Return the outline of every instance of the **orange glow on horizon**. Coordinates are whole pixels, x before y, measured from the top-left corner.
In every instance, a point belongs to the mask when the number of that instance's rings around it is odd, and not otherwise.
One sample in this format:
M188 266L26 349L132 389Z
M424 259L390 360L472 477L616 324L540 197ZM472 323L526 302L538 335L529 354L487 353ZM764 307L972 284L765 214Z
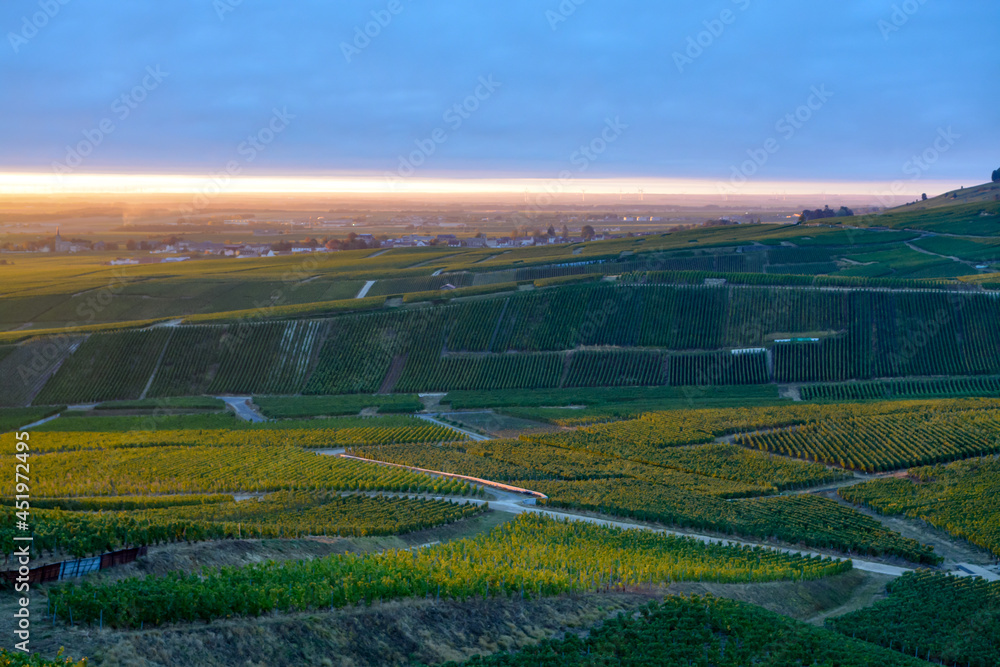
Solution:
M137 174L96 174L0 173L0 195L140 194L190 194L210 201L214 197L232 194L254 194L457 195L493 194L498 195L522 195L526 192L535 197L546 194L559 197L627 194L632 202L641 190L645 197L660 195L697 195L738 196L827 194L832 195L871 195L875 197L917 197L923 192L941 193L966 185L977 184L936 181L751 181L737 187L726 180L661 178L575 178L564 173L562 178L501 178L482 176L463 178L412 177L406 179L375 174L295 176L256 176Z

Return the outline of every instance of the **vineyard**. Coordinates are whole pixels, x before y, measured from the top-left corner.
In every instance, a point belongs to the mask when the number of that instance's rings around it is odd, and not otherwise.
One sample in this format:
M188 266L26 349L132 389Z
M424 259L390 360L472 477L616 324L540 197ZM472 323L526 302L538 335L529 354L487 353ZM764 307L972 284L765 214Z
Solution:
M389 313L381 312L352 318L339 318L331 323L329 333L320 350L317 364L302 392L308 395L327 395L361 393L373 394L378 392L396 356L404 359L415 339L419 339L418 348L423 346L428 329L439 330L435 315L420 317L421 313Z
M850 383L804 386L801 391L803 400L853 400L911 398L982 396L1000 395L1000 377L982 377L976 378L921 379L887 381L857 382Z
M54 614L67 621L131 628L238 616L255 617L269 612L334 608L401 598L531 597L571 592L645 585L655 586L668 581L698 580L742 582L814 579L848 570L851 563L788 555L768 550L704 544L690 539L576 523L563 523L524 514L512 522L496 527L490 534L413 551L389 551L363 557L352 555L204 571L201 575L176 574L119 581L108 585L72 584L49 591Z
M725 498L733 498L766 495L775 491L765 477L754 481L731 480L721 475L712 477L689 473L681 470L643 464L622 459L597 457L578 452L522 441L491 440L483 442L453 443L430 448L416 445L397 445L355 448L352 453L363 458L505 482L518 482L531 488L530 480L623 480L632 478Z
M288 444L261 445L244 444L235 446L199 445L146 447L96 451L88 450L41 454L33 457L31 465L33 480L32 498L58 497L220 493L248 492L255 493L285 490L388 491L462 496L474 491L463 482L439 479L401 469L384 467L316 454ZM3 485L5 495L12 497L11 481Z
M541 354L507 354L459 358L451 357L441 359L419 355L410 355L396 389L401 392L464 390L498 390L530 387L537 388L554 388L559 386L566 356L558 353Z
M35 555L62 553L80 557L114 551L122 548L176 542L247 538L295 538L307 535L342 536L396 535L454 522L481 513L486 507L439 500L375 497L360 495L343 497L321 493L281 491L259 499L239 501L202 498L196 503L181 497L179 504L128 510L93 512L35 509L32 514ZM14 508L1 508L5 520L0 539L7 553L15 553ZM80 500L77 504L101 506L99 502Z
M833 501L810 495L801 495L729 501L706 495L634 480L598 480L580 482L534 481L531 488L547 495L546 504L569 509L592 511L687 528L765 540L777 540L786 543L879 557L894 556L918 563L937 564L941 559L933 553L933 549L886 529L877 521Z
M633 351L586 351L574 353L570 357L568 371L563 387L648 386L665 384L665 359L663 355L655 352Z
M1000 515L995 502L1000 495L1000 461L992 459L964 461L948 465L911 469L906 479L897 478L868 482L854 487L841 489L840 495L850 502L868 507L886 515L902 515L923 520L938 528L990 551L1000 558Z
M917 667L926 663L784 617L746 603L709 597L668 596L662 603L653 602L634 615L619 614L582 636L571 632L561 639L549 639L515 654L501 653L488 657L475 657L460 665L464 667L591 667L597 665L711 665L715 667L745 667L749 665L780 667L791 665L837 665L841 667ZM458 663L445 663L444 667L460 667Z
M103 334L93 334L67 359L52 378L46 384L34 402L38 405L82 403L139 398L144 389L171 334L171 329L155 329Z
M671 355L670 360L669 385L676 386L748 385L765 384L769 382L769 371L766 353L754 351L745 353L728 352L687 355Z
M989 583L979 578L959 578L925 572L907 574L887 585L888 597L867 608L828 621L828 626L841 633L896 650L902 653L949 665L961 665L975 667L993 667L1000 663L1000 583Z
M300 428L278 428L206 429L103 432L73 431L49 431L32 446L35 451L48 452L64 452L97 449L132 449L144 447L184 446L201 447L260 447L280 443L287 446L321 449L378 444L403 443L426 443L465 439L466 437L450 428L409 418L389 418L394 421L405 419L404 425L348 426L341 428L331 428L322 423L311 429L300 423L291 425ZM4 442L11 442L11 436L4 436Z
M138 398L152 376L150 397L209 394L320 395L609 386L715 386L777 383L823 383L917 376L974 376L999 374L1000 302L993 294L925 291L823 290L793 286L730 286L629 284L625 281L566 285L438 306L425 305L342 315L324 320L266 321L92 334L46 385L35 404ZM817 398L839 389L814 389Z
M737 437L737 442L746 447L872 473L956 460L1000 451L1000 409L950 409L944 404L930 409L894 414L848 417L836 420L826 420L768 432Z
M727 444L682 445L693 441L710 442L716 433L779 424L790 424L813 418L827 420L836 415L915 410L915 405L881 406L857 405L686 411L652 413L635 420L581 429L571 433L522 437L516 441L462 442L427 448L403 445L358 447L353 453L377 460L497 480L544 493L551 505L666 523L682 527L879 556L893 555L917 562L934 563L939 561L930 548L883 528L878 522L835 502L809 495L750 499L784 489L804 488L849 477L844 473L820 465L782 459Z
M566 447L609 452L647 451L651 449L710 442L718 437L766 429L770 429L852 418L900 414L919 414L929 411L940 412L987 410L1000 408L1000 401L984 399L967 399L950 401L902 401L873 404L841 404L821 405L793 404L725 409L673 410L646 413L634 419L622 423L598 424L559 436L553 442ZM540 436L549 439L556 436Z
M772 494L791 488L803 488L842 479L847 476L821 466L771 457L730 445L708 445L660 450L653 456L636 456L631 452L612 453L570 449L549 444L554 441L521 439L478 442L447 443L431 448L407 444L356 448L352 451L360 457L472 476L506 481L540 479L584 480L631 477L730 498Z
M317 348L324 336L326 324L320 321L301 321L285 323L259 323L224 326L181 327L167 348L163 361L151 387L150 396L157 397L208 393L219 394L282 394L297 393L305 381Z

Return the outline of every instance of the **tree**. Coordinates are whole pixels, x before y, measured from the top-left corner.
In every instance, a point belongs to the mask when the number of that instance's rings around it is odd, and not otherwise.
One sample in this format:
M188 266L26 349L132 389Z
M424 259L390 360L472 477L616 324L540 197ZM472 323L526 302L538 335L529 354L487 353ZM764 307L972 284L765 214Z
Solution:
M928 200L928 196L925 192L923 195L922 193L922 201L926 201Z
M996 183L1000 183L1000 169L998 169L993 172L992 177L992 182Z
M133 251L137 249L137 245L135 241L131 239L129 239L126 243L126 249L130 251Z
M568 226L564 224L562 227L561 233L562 237L568 239L570 235L569 232Z
M582 229L582 235L584 239L589 241L596 235L594 228L590 225L585 225Z

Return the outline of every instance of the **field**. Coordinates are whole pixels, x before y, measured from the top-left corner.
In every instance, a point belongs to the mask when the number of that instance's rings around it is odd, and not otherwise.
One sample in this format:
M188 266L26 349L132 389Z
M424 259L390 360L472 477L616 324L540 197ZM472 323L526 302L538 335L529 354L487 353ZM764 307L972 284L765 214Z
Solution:
M398 598L530 597L619 586L655 585L669 580L764 581L815 578L845 570L851 565L743 548L698 543L693 540L523 516L481 537L415 551L391 551L365 558L345 556L295 563L273 563L207 572L202 576L131 579L103 586L73 585L53 590L52 602L60 617L82 623L102 622L113 627L131 627L239 616L257 616L276 610L284 611L333 608Z
M141 398L147 383L165 346L171 335L171 330L163 328L146 331L132 331L119 334L94 334L63 364L36 399L37 404L68 403L82 403Z
M1000 559L1000 290L996 276L974 265L1000 259L993 202L969 201L803 224L701 226L600 241L507 248L439 247L374 249L255 259L195 258L187 262L109 267L106 255L28 256L0 265L0 448L30 481L8 476L0 486L0 543L12 554L28 522L34 566L147 545L140 560L70 580L32 585L32 606L43 654L52 658L57 639L100 664L198 662L264 662L244 649L267 641L275 664L303 662L334 645L390 643L400 665L418 663L421 645L433 642L439 665L714 664L997 665L997 569L987 553ZM463 651L452 650L465 625L441 629L450 612L504 626L516 641L463 637ZM577 622L529 618L532 610L585 604L594 607ZM249 397L267 422L247 422L219 397ZM447 214L438 221L495 224L499 213ZM128 658L106 650L108 642L134 640L146 648ZM9 430L59 414L19 439ZM807 625L737 599L809 621Z
M865 415L834 421L820 421L739 437L736 442L747 447L870 473L887 471L984 455L1000 451L1000 412L990 401L978 406L942 403L915 406L912 410L881 414Z
M54 407L32 408L0 408L0 433L8 432L35 422L57 413L61 412L61 406L52 406Z
M877 522L837 503L808 495L741 500L732 500L774 494L783 489L806 488L843 479L847 476L822 466L774 458L730 445L662 446L671 436L662 427L675 424L678 439L692 437L691 425L705 422L707 416L695 410L693 415L653 414L639 420L586 429L587 433L523 437L520 441L471 442L430 448L400 445L354 448L353 453L372 459L509 482L515 486L540 491L549 497L544 503L558 507L587 510L687 528L740 536L874 555L891 555L919 562L938 562L930 548L886 530ZM776 415L760 415L756 419L776 419ZM657 438L641 440L640 432Z
M829 624L831 628L843 634L937 662L987 667L998 664L1000 657L1000 583L989 583L977 578L958 578L928 573L908 574L889 584L887 598L870 607L832 620Z
M734 501L726 501L702 494L642 482L600 480L592 482L534 482L533 487L549 496L546 504L558 507L622 516L642 521L651 521L693 530L704 530L723 535L735 535L763 542L776 541L875 557L897 557L914 563L937 564L940 560L931 547L901 536L884 527L880 523L836 502L810 495L801 495Z
M993 352L1000 343L1000 334L990 323L1000 318L1000 300L986 294L925 291L818 290L810 287L721 287L598 283L562 286L438 306L426 305L316 320L262 321L92 334L46 384L34 403L69 403L206 394L321 395L368 393L565 388L611 386L734 386L751 384L836 382L886 377L1000 374L1000 361Z
M416 395L379 396L347 395L346 396L290 397L255 397L254 402L265 416L276 419L291 419L311 417L355 415L368 408L376 408L379 414L406 413L417 412L423 409L423 405Z
M440 480L398 469L383 468L308 452L279 438L261 438L237 444L176 444L152 441L148 446L118 448L108 457L109 449L94 449L95 443L80 443L78 450L37 454L31 463L35 482L32 491L34 497L143 495L147 494L256 493L298 489L349 491L386 491L464 495L471 493L469 486L459 481ZM12 492L12 481L4 486Z
M172 542L252 538L296 538L306 535L341 536L391 535L407 533L464 519L482 512L484 507L439 500L426 500L358 495L343 496L320 493L281 491L260 498L234 502L233 498L195 497L196 503L180 496L177 505L169 504L170 497L156 507L110 510L129 502L120 499L103 503L99 500L59 501L61 506L99 508L101 512L52 510L35 510L33 551L37 554L61 553L80 558L134 546L154 545ZM14 553L13 529L5 528L0 538L8 552ZM9 525L14 524L14 508L1 508ZM132 502L138 505L142 498L135 497Z
M1000 377L980 377L975 378L925 379L886 381L856 382L851 383L803 386L802 397L806 400L862 400L904 398L982 396L1000 395Z
M746 604L710 597L672 597L660 603L652 602L638 614L611 618L584 637L570 633L563 639L552 639L514 654L502 654L461 662L462 667L568 667L613 664L652 664L673 665L708 664L720 667L742 667L746 665L777 665L832 664L856 667L922 665L926 663L797 622ZM445 663L449 667L459 667L459 663Z
M1000 559L1000 515L995 508L995 500L1000 492L1000 461L994 458L964 461L944 466L916 468L909 471L907 477L875 481L840 490L840 495L850 502L868 507L886 515L901 515L926 521L932 525L990 551Z

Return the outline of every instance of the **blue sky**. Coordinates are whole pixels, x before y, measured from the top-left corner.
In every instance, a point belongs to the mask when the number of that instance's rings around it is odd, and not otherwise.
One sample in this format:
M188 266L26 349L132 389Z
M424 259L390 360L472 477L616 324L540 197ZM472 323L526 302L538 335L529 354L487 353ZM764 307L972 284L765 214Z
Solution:
M715 0L683 3L669 0L355 0L343 2L255 0L9 0L0 7L0 116L0 170L48 171L67 158L68 148L104 135L78 169L87 172L209 172L237 159L247 174L384 172L399 170L400 159L423 149L423 175L545 176L579 165L578 149L600 138L609 118L627 127L587 164L586 176L728 179L734 167L771 146L755 176L775 180L890 180L904 177L912 157L932 148L942 129L956 137L923 172L927 178L983 182L1000 163L1000 8L996 0ZM246 140L270 125L276 110L289 116L281 130L247 161ZM368 44L355 37L374 17L384 20ZM461 115L447 111L478 93ZM783 117L799 112L800 120L790 125ZM34 32L24 22L45 23ZM52 18L37 16L47 6Z

